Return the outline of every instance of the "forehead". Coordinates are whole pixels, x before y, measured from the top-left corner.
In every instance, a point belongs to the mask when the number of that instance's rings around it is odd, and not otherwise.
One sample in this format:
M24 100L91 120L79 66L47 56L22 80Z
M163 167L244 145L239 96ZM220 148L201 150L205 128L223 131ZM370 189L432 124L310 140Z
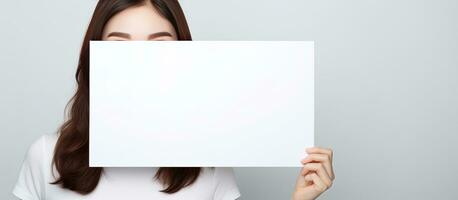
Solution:
M105 36L110 32L116 31L128 33L132 35L143 35L150 34L156 32L166 31L171 33L175 36L175 31L172 24L164 17L157 10L151 3L146 3L146 4L138 6L128 8L118 13L111 18L107 23L104 28L103 35Z

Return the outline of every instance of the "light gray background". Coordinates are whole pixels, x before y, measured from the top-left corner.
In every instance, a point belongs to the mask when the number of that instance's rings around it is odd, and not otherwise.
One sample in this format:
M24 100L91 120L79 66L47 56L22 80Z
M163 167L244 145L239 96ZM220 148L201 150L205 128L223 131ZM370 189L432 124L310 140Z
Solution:
M311 1L307 0L230 0L192 0L182 2L195 40L316 40L316 71L317 82L316 143L320 146L332 147L335 151L335 169L337 177L333 188L324 195L321 199L458 199L457 185L458 117L458 0L354 0L350 1L332 0ZM0 99L1 151L0 199L11 199L10 193L28 145L42 134L53 132L63 121L63 108L73 92L75 67L82 38L96 0L61 1L55 0L29 1L3 1L0 10ZM244 200L260 199L267 200L288 199L299 168L236 168L236 175Z

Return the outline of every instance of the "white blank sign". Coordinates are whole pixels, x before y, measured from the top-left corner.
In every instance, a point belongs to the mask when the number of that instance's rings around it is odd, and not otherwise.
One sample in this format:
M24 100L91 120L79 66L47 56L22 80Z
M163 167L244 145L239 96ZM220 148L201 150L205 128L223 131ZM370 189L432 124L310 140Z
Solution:
M90 46L90 166L109 167L174 167L211 166L215 167L262 166L301 166L300 160L306 156L305 147L314 146L314 42L294 41L142 41L91 41Z

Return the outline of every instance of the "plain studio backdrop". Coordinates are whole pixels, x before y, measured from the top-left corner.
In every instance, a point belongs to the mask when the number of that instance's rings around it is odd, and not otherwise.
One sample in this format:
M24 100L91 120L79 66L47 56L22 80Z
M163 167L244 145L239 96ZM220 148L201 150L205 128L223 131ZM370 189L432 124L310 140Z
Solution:
M330 147L335 150L335 165L336 179L334 185L321 199L457 199L458 137L458 0L353 0L349 1L331 0L318 1L300 0L230 0L182 0L182 5L186 14L195 40L297 40L316 41L316 142L319 146ZM1 130L0 199L12 199L11 190L15 182L26 151L31 142L43 134L54 132L63 121L64 107L74 91L75 82L74 77L81 41L97 0L71 1L44 0L40 1L4 1L1 6L0 57L0 124ZM289 199L299 168L235 168L243 200L270 200Z

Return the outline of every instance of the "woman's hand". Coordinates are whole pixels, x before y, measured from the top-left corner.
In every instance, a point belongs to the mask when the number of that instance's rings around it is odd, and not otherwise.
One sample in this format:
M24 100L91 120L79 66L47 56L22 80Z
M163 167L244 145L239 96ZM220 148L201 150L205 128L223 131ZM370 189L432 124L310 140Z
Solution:
M331 187L334 179L335 178L332 166L332 161L333 153L331 149L315 147L305 149L309 156L301 161L303 167L297 179L295 190L292 197L293 200L311 200L315 199L326 190Z

